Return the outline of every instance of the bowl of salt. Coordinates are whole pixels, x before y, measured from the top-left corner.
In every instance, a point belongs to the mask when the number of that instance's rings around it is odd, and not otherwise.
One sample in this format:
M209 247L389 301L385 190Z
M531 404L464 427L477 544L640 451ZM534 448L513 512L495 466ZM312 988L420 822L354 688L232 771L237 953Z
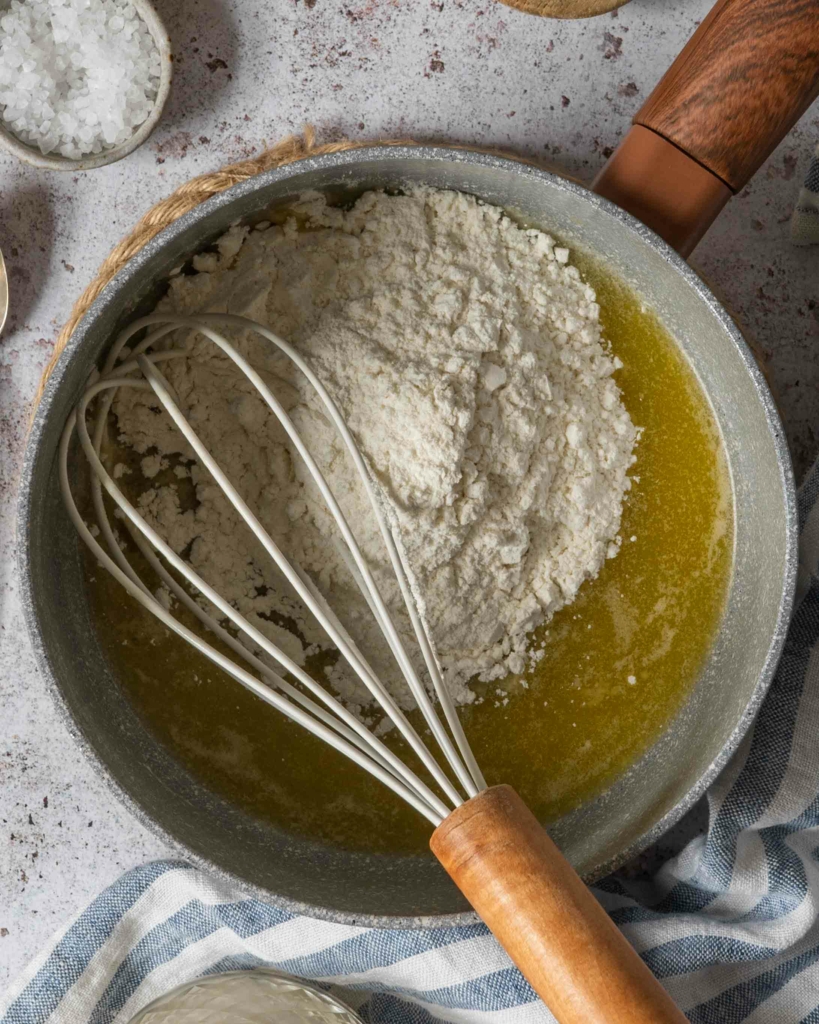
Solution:
M24 161L39 167L58 170L86 170L115 162L135 150L150 135L160 116L170 89L172 57L166 28L148 0L0 0L0 143Z

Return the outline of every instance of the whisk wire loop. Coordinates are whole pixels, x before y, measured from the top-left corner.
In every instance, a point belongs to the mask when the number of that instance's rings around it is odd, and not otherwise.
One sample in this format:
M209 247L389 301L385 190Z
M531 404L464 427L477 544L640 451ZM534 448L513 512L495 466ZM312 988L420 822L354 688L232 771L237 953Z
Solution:
M362 592L370 605L378 609L377 620L406 679L414 698L444 755L457 774L469 797L476 795L486 784L464 734L439 668L430 640L409 585L407 569L393 531L386 520L383 504L359 449L344 419L326 388L297 350L269 329L244 317L228 314L201 314L195 317L175 317L164 314L153 314L135 322L128 332L132 332L142 325L163 324L162 334L167 333L169 323L192 328L219 346L254 385L277 416L308 468L336 522L358 570L357 581L364 580ZM220 323L257 333L271 342L291 360L306 377L322 401L347 449L366 491L401 591L403 600L435 691L460 750L460 758L439 719L396 630L368 566L344 517L312 456L288 416L253 368L222 335L208 329L209 323Z
M373 743L368 732L364 742L355 732L265 664L203 609L167 570L140 533L125 518L124 522L132 540L152 569L178 601L235 653L246 661L267 680L268 685L277 688L347 740L375 759L377 763L400 780L401 776L382 755L377 744ZM101 482L97 475L93 475L91 481L93 502L99 526L110 552L120 567L151 600L155 600L119 547L103 503ZM106 427L108 414L116 391L109 388L101 397L93 437L94 450L99 456ZM132 387L139 382L130 381Z
M378 677L309 575L301 567L290 563L219 466L181 410L171 385L157 365L176 358L196 358L194 353L184 348L153 349L161 339L185 326L217 345L252 383L285 430L319 490L344 542L336 542L445 758L469 798L486 786L444 683L427 625L417 608L403 551L386 519L382 501L351 432L326 388L299 354L273 332L245 318L224 313L191 317L156 314L134 321L116 339L100 373L95 372L65 428L60 448L60 481L67 510L82 538L100 562L144 608L247 688L358 763L436 825L464 800ZM215 591L162 538L127 499L104 466L101 455L107 420L115 395L122 386L152 391L217 484L363 683L384 710L449 801L449 807L363 723ZM295 363L316 390L343 441L368 494L425 665L454 742L440 720L406 650L365 559L333 493L287 413L253 367L224 336L210 326L217 323L259 333ZM183 624L150 591L122 551L106 511L103 491L109 495L136 547L171 594L237 656L259 673L263 683ZM68 470L68 451L75 429L92 470L92 503L107 551L96 540L80 515L71 493ZM240 632L234 636L190 594L164 565L163 560ZM321 703L287 681L248 648L240 634L278 664ZM89 435L87 420L89 404L99 400L93 438ZM130 350L127 343L145 327L155 327Z
M325 614L286 557L267 532L193 429L172 397L166 380L144 355L139 355L138 364L164 407L195 452L200 461L208 470L244 521L333 641L336 646L370 692L379 702L415 753L420 758L454 806L458 806L462 798L379 679L368 670L354 649Z
M416 793L355 746L307 713L259 681L182 624L155 599L148 594L125 573L98 543L89 530L71 496L67 470L67 454L74 428L73 412L61 442L60 473L61 485L70 517L83 540L104 567L136 601L178 635L229 675L267 703L271 705L365 769L419 812L436 827L449 812L443 804L443 813L418 797Z
M360 736L366 746L377 745L380 756L388 761L400 777L412 779L414 785L431 806L447 809L425 784L390 750L375 737L352 713L336 700L319 684L226 601L191 568L189 564L179 557L133 507L107 472L91 443L85 420L88 404L101 389L125 386L137 386L144 389L147 383L126 379L100 380L88 389L79 404L76 422L81 444L92 467L101 484L127 519L174 568L256 644L335 712L354 731Z

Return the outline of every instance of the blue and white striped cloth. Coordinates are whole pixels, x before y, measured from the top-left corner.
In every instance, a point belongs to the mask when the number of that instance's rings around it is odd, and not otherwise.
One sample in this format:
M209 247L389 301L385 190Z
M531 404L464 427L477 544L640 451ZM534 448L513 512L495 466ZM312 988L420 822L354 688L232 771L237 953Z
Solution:
M710 825L648 883L630 885L611 877L596 889L600 900L694 1024L819 1024L819 485L819 468L815 466L799 494L802 533L798 603L779 671L751 733L709 794ZM374 930L328 923L291 915L230 890L182 862L164 861L134 869L104 892L56 937L0 1000L0 1024L121 1024L158 995L184 981L219 971L268 965L331 986L371 1024L427 1024L438 1020L476 1024L540 1024L554 1020L482 925L414 931Z
M791 221L791 238L794 244L799 245L819 244L819 144L816 149L793 213Z

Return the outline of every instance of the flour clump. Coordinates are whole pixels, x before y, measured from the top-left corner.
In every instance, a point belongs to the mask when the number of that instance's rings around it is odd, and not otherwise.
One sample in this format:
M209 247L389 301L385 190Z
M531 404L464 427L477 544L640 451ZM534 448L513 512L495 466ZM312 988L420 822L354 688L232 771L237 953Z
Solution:
M184 313L229 311L264 323L300 350L336 401L362 449L394 523L451 692L459 704L474 700L471 680L491 681L526 670L539 656L528 635L567 603L620 547L619 528L637 434L612 375L619 365L602 338L595 294L546 233L519 227L501 211L460 193L422 189L400 197L368 192L350 210L333 209L320 196L304 196L283 223L258 230L234 226L212 251L193 258L193 273L175 275L161 307ZM366 656L405 707L413 704L367 607L357 590L328 511L278 422L229 359L199 334L175 338L192 356L162 364L190 421L281 548L310 574ZM122 441L138 451L144 465L140 510L199 572L301 665L313 658L345 701L363 708L368 697L342 661L334 661L326 639L149 393L128 388L119 393L114 408ZM284 405L335 492L411 651L410 626L368 500L320 403L298 370L269 343L255 334L230 331L230 336Z

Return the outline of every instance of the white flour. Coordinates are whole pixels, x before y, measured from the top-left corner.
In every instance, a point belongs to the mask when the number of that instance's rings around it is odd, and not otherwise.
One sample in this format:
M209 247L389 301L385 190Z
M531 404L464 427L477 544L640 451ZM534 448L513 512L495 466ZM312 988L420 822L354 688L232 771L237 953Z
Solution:
M537 659L526 634L563 607L619 548L618 532L636 433L612 376L617 364L602 341L594 293L545 233L518 228L499 210L453 192L420 191L401 198L367 193L349 213L327 207L318 197L303 199L296 219L263 230L231 229L214 252L195 258L196 274L175 276L163 307L185 312L228 311L261 320L300 349L338 402L394 512L429 623L456 702L474 700L469 679L492 680L523 671ZM186 338L197 358L169 362L166 370L194 426L282 548L312 575L375 667L406 702L378 632L333 541L334 529L315 488L290 450L275 418L215 345ZM320 632L166 419L144 392L125 389L114 405L123 439L144 455L143 471L153 484L141 500L142 508L177 551L301 664L325 645ZM390 607L398 608L398 595L369 506L334 433L300 374L258 336L241 336L239 346L287 407L342 505ZM335 688L352 706L366 700L343 664L325 667Z

